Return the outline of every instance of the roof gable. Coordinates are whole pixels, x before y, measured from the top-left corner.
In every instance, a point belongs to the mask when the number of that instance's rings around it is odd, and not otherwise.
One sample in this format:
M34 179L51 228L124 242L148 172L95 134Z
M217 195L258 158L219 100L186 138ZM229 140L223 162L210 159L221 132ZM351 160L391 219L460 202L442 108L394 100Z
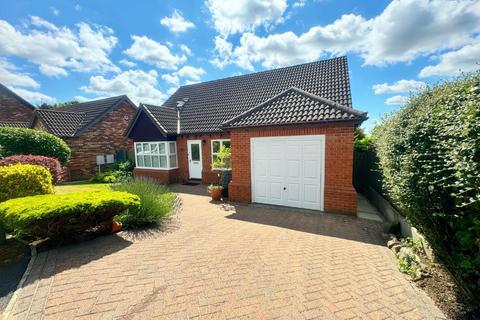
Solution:
M110 111L124 102L128 102L133 108L137 108L126 95L96 100L76 104L56 109L39 109L35 112L35 116L40 118L50 132L56 135L64 137L72 137L80 135L80 134L104 119Z
M353 121L362 121L366 119L366 113L344 106L324 98L316 96L294 87L293 87L245 112L224 123L224 127L245 127L296 124L310 124L324 122Z
M29 108L33 110L36 110L37 108L27 101L5 86L4 85L0 83L0 93L1 95L5 95L13 98L21 102L22 102L22 104Z
M255 73L189 85L181 87L164 103L163 107L156 107L159 111L157 119L163 125L162 112L172 114L175 110L177 102L188 98L181 112L181 133L222 132L222 124L227 121L245 112L290 88L295 87L319 97L325 98L348 108L352 107L347 61L346 57L340 57L331 59ZM176 126L172 126L172 131L176 130ZM165 125L165 126L170 133L169 126Z

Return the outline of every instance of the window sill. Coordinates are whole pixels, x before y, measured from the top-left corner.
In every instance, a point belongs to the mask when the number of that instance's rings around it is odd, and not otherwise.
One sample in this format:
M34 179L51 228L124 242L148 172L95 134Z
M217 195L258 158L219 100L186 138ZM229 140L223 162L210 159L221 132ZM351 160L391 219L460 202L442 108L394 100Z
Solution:
M178 167L170 168L158 168L146 167L142 167L136 166L135 169L140 169L144 170L144 169L148 170L165 171L169 171L173 170L178 169Z

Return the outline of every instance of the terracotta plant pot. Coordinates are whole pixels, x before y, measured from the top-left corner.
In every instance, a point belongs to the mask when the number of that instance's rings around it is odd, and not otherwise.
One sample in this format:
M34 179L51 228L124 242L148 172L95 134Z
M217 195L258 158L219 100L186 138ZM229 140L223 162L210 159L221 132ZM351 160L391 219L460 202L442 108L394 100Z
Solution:
M111 226L111 232L114 233L118 232L122 230L122 223L116 221L112 221Z
M220 201L222 196L222 189L215 189L211 191L211 196L213 201Z

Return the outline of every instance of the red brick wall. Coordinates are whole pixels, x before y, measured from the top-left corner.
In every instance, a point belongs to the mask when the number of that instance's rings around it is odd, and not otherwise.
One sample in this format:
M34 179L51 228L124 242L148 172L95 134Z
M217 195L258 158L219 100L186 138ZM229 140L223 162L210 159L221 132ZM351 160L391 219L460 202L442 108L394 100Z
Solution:
M256 137L277 136L308 135L323 134L326 136L325 155L325 176L324 207L326 212L338 212L352 214L356 214L356 193L352 184L353 156L353 146L354 128L353 124L338 124L334 125L297 128L288 127L236 129L231 132L232 157L232 181L229 186L229 196L231 200L241 202L251 202L251 176L250 153L250 137Z
M134 176L137 177L143 177L152 179L160 183L166 184L178 182L179 180L179 169L169 170L147 169L134 168Z
M6 95L0 95L0 121L25 122L29 122L31 119L33 111L30 107L26 106L22 101Z
M211 140L222 139L230 139L230 133L215 133L211 134L191 135L184 135L177 137L177 155L178 159L180 180L185 181L189 180L188 161L188 153L187 140L202 140L202 183L208 184L213 183L218 183L219 179L218 174L212 171L211 166L212 161L211 154Z
M108 114L99 122L84 132L79 137L71 138L64 138L65 142L69 145L72 151L72 156L67 168L70 180L75 180L88 179L98 172L98 167L96 164L96 155L101 154L115 154L115 151L122 149L128 150L133 149L133 141L125 137L124 133L128 125L129 120L124 120L124 116L127 115L132 119L136 110L129 103L123 103Z

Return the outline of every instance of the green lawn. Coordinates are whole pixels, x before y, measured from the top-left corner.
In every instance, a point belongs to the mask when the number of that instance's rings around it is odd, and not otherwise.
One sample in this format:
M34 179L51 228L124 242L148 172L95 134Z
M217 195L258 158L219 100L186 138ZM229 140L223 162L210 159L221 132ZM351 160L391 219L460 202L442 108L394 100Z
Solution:
M76 183L72 183L60 185L55 186L55 194L65 194L73 192L89 190L101 190L110 189L110 185L109 184L97 183L83 182L80 182Z

